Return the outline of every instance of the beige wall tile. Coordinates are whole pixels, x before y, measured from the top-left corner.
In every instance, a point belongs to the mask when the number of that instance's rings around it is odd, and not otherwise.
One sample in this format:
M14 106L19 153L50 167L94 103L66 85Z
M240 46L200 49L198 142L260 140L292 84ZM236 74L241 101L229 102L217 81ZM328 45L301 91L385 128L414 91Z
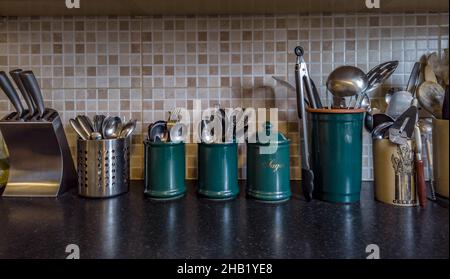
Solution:
M300 178L299 135L294 93L274 83L273 75L293 80L294 47L300 43L306 50L306 61L324 102L329 101L324 85L327 75L337 66L347 64L360 66L365 71L385 60L398 59L401 65L383 87L404 86L413 63L423 54L448 47L448 14L383 14L370 16L359 14L316 14L312 15L246 15L171 17L102 17L8 18L0 24L0 66L4 71L15 68L33 69L43 89L46 104L60 111L64 121L71 146L74 150L75 135L67 125L68 119L84 112L92 117L96 112L138 118L139 133L135 135L133 142L131 172L134 179L143 177L143 147L141 143L149 123L167 117L167 111L177 106L192 108L194 99L200 98L204 107L218 103L223 106L274 107L279 109L279 129L291 138L291 174L293 179ZM373 179L369 136L365 133L363 179ZM187 146L187 178L196 178L196 144ZM0 113L5 114L13 108L1 93L0 98ZM245 179L245 155L240 156L240 177Z

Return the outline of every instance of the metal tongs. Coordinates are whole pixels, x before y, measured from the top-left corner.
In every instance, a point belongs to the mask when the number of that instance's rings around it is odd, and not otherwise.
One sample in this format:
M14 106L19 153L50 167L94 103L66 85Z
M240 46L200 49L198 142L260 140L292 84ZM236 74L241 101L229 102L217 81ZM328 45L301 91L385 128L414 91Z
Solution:
M303 47L297 46L294 51L297 57L295 68L295 79L296 85L297 105L298 117L302 120L303 138L303 148L304 158L302 161L302 181L301 183L304 196L307 201L311 201L314 187L314 174L310 166L309 141L306 110L305 107L305 96L308 100L309 107L317 109L318 103L321 108L320 101L314 95L312 91L311 79L310 79L307 67L303 57L304 52Z
M416 95L416 89L420 74L420 62L416 62L413 68L407 87L407 91L411 92L413 99L409 108L405 111L396 119L394 123L389 129L389 139L392 143L400 145L406 144L408 140L412 139L414 135L414 128L417 124L418 120L418 103Z

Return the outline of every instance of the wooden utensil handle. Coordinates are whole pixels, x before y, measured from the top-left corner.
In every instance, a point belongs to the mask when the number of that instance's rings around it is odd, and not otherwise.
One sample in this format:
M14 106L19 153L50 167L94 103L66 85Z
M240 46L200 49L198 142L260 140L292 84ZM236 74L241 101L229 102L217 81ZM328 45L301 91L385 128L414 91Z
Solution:
M425 181L424 172L424 164L422 160L417 160L415 164L416 166L416 186L417 184L419 202L420 206L425 207L426 205L427 198Z

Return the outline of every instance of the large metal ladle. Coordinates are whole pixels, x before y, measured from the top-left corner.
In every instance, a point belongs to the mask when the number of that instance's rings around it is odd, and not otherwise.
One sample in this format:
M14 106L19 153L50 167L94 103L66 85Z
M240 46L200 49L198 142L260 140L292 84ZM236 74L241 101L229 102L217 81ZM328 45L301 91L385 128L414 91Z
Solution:
M356 67L352 66L341 66L332 71L329 76L326 83L327 88L331 93L335 97L340 98L357 96L363 92L367 88L368 84L368 80L366 74L360 69Z

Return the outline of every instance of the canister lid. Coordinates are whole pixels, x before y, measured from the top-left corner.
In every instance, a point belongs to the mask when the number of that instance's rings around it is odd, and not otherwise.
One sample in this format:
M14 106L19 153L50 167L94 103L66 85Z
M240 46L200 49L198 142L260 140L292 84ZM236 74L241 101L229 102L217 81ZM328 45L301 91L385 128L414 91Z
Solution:
M256 143L253 143L254 144L260 145L279 144L279 145L284 144L288 144L290 141L286 136L281 133L277 131L273 131L272 129L273 125L268 121L263 124L263 128L265 129L267 137L269 135L271 135L271 139L267 142L263 143L259 142L258 133L256 135ZM276 138L276 141L272 140L272 138ZM251 144L253 144L252 143L248 143Z

